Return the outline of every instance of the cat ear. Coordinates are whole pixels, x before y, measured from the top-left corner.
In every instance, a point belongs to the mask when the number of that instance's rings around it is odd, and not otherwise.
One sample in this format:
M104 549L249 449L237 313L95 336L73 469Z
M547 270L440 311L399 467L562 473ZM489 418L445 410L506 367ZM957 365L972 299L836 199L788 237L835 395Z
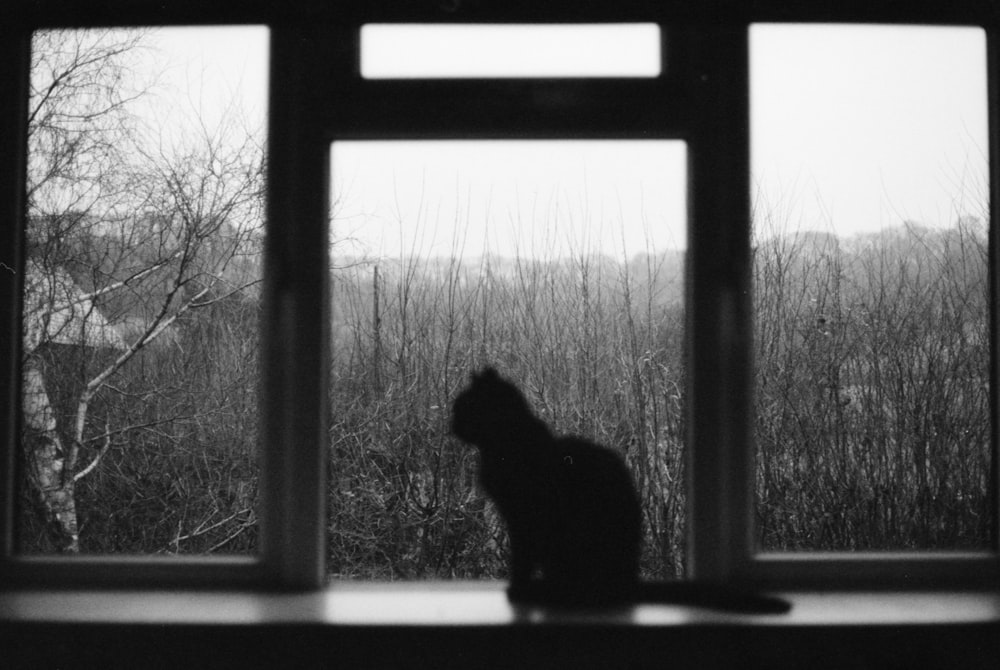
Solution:
M496 369L491 366L486 366L478 372L473 372L471 376L473 383L486 382L495 382L500 378Z

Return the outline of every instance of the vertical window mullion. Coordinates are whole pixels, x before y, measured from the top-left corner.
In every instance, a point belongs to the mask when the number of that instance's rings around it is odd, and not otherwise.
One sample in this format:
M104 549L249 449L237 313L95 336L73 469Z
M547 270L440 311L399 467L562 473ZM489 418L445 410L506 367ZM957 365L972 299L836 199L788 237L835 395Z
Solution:
M5 82L5 93L0 100L0 211L0 330L0 409L0 539L0 562L10 558L14 550L14 531L18 433L21 339L20 296L23 243L24 183L26 152L26 111L28 96L28 72L30 64L30 31L17 24L0 30L0 80Z
M324 555L325 535L323 491L326 467L326 432L328 275L327 260L328 151L312 100L315 35L302 35L302 31L273 27L271 45L270 130L268 140L268 210L262 343L262 521L262 557L267 571L282 587L318 589L325 581Z
M990 472L989 490L992 516L991 533L991 549L995 552L1000 551L1000 229L998 215L1000 204L1000 29L995 25L987 29L987 80L989 163L989 202L988 206L989 224L988 230L990 286L990 405L992 412L992 420L990 429L992 466Z
M731 579L750 554L751 473L751 408L752 361L751 356L748 76L747 26L704 26L676 30L677 39L684 40L683 66L691 104L688 289L689 421L688 461L689 575L696 580L721 581Z

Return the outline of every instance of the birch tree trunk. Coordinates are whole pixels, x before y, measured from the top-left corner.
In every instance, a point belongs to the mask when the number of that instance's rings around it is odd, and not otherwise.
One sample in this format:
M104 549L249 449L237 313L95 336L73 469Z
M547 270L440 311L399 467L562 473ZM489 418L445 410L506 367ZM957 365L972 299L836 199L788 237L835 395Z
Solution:
M22 366L22 407L25 433L23 443L26 466L31 483L45 512L51 539L62 553L79 553L79 541L77 515L75 504L75 484L71 465L68 461L68 454L57 431L57 423L44 382L43 374L38 361L34 356L28 356Z

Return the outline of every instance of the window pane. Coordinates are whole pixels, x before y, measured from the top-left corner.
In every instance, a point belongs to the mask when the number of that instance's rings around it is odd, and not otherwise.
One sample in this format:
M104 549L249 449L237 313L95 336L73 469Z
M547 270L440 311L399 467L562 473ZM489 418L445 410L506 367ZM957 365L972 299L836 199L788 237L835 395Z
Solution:
M764 550L870 550L987 548L993 518L987 491L990 468L988 218L987 112L984 33L979 29L759 25L751 30L751 91L754 193L757 444L757 530Z
M361 72L368 79L395 78L532 77L656 77L660 72L660 29L654 24L586 25L437 25L371 24L363 27L361 33Z
M476 483L478 452L450 435L451 403L477 370L490 364L523 391L534 413L560 433L576 433L624 456L643 503L645 538L641 564L645 577L670 577L683 575L684 488L682 483L683 329L683 262L685 243L685 144L662 141L352 141L334 143L332 150L333 198L331 253L333 344L329 564L333 578L506 578L509 547L504 524Z
M256 549L256 495L257 334L263 199L263 148L266 83L267 31L260 28L225 29L38 31L32 44L27 191L27 256L25 269L21 503L18 528L20 552L117 553L142 554L247 553Z

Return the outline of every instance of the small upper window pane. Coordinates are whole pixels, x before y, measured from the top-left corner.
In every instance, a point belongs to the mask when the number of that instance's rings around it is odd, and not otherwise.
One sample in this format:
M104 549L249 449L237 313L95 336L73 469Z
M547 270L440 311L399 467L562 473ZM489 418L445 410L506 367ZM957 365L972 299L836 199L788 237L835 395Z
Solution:
M444 25L370 24L361 29L361 68L363 77L370 79L415 78L657 77L660 73L660 30L656 24L578 25Z

